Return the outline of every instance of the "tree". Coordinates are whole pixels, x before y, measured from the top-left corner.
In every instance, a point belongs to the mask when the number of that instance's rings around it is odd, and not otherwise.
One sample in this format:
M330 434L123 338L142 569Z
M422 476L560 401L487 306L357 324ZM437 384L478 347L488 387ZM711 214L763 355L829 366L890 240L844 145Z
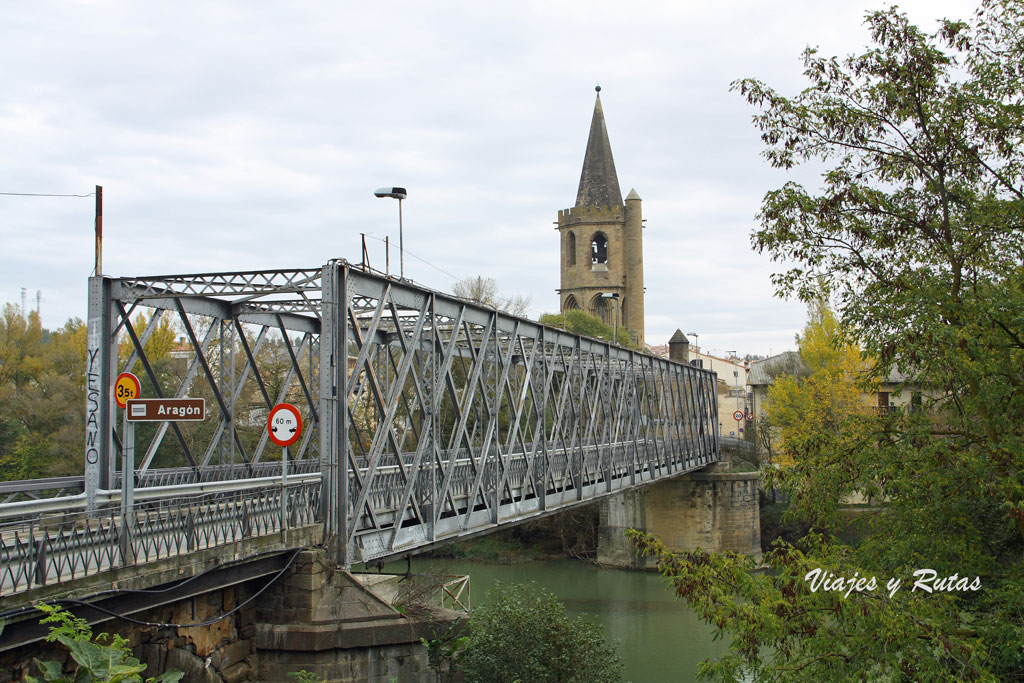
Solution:
M478 275L457 282L452 289L455 296L519 317L525 317L529 309L530 297L521 295L503 296L499 293L497 282L492 278L485 278Z
M628 348L638 348L636 344L632 341L627 330L620 326L616 329L603 321L597 316L578 309L571 309L558 314L543 314L538 321L543 324L564 329L575 334L607 340Z
M0 480L10 480L74 474L82 471L85 393L85 362L86 328L80 320L70 320L61 328L52 333L42 329L37 313L31 312L25 317L17 306L7 304L0 320Z
M9 303L4 306L0 319L0 385L10 383L18 387L23 386L38 374L42 366L41 352L44 341L44 331L41 326L38 314L32 311L25 315L18 306Z
M863 348L877 379L894 367L914 377L935 397L924 410L870 421L860 436L866 446L850 453L840 485L834 464L822 465L816 480L838 492L885 480L887 506L869 519L871 535L855 548L813 531L795 547L779 543L766 557L772 573L751 575L749 560L696 553L674 556L649 537L635 536L642 550L656 556L678 594L721 631L734 634L730 655L705 667L704 674L727 681L740 672L756 680L1004 680L1024 677L1024 371L1024 12L1024 4L1009 0L985 0L971 22L942 21L936 34L927 36L894 9L867 15L873 48L842 60L821 58L810 48L803 54L808 87L791 99L752 79L734 84L762 112L756 116L771 164L784 169L809 160L829 167L817 192L791 182L765 196L753 243L757 250L794 265L774 278L778 293L812 300L823 286L834 295L845 334ZM876 578L876 587L857 590L856 579ZM886 591L889 578L903 581L901 589ZM830 578L827 589L811 578ZM937 578L957 575L948 585Z
M511 683L518 681L537 683L608 683L621 680L622 665L615 651L605 640L600 627L582 617L571 619L566 615L564 606L551 594L531 584L503 585L499 583L489 591L487 604L474 608L470 618L470 634L463 660L466 683Z
M844 339L839 322L823 298L811 302L808 308L809 318L803 334L797 336L801 372L776 377L768 392L765 409L766 422L774 430L769 447L777 449L780 468L766 468L769 488L780 486L792 494L792 514L827 528L834 528L838 504L852 481L859 481L858 472L850 466L858 460L850 456L860 449L874 447L865 435L865 418L870 414L861 391L874 388L865 384L860 348Z

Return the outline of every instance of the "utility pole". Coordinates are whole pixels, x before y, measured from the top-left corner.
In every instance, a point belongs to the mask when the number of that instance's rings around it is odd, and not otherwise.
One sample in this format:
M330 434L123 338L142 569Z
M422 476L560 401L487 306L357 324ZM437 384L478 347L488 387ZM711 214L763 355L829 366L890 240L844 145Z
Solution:
M102 186L97 185L95 189L95 275L98 276L102 275L102 230L103 208L103 190Z

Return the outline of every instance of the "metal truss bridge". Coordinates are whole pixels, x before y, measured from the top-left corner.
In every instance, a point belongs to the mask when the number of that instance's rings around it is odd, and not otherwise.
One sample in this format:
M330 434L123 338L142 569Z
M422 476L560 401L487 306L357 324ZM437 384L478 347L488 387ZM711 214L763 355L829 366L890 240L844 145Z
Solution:
M382 560L553 512L700 468L718 459L714 373L548 327L403 281L365 272L340 260L320 268L124 278L93 277L89 285L85 477L0 483L0 583L0 596L292 529L320 527L339 565ZM113 396L113 381L122 370L139 375L144 398L205 397L208 417L204 422L136 423L133 444L127 444ZM300 440L286 454L268 441L268 409L283 400L298 406L305 426ZM121 497L125 452L134 450L133 495Z

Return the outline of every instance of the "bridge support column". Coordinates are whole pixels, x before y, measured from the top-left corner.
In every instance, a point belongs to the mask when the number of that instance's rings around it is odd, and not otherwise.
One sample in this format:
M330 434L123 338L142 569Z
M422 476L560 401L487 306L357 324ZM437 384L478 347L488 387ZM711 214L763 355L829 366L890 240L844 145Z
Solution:
M634 545L623 535L626 529L633 528L657 535L671 550L686 551L700 548L709 552L731 551L761 557L758 500L758 474L754 472L714 472L702 471L674 478L607 498L601 504L599 533L598 562L608 566L636 569L654 569L654 562L648 558L636 558Z
M462 613L422 606L416 616L405 616L388 603L398 592L398 575L355 575L339 568L324 551L305 551L297 558L292 573L261 597L254 643L259 656L259 681L287 681L288 673L304 669L317 675L321 681L332 683L417 683L435 680L421 638L433 640L467 617Z

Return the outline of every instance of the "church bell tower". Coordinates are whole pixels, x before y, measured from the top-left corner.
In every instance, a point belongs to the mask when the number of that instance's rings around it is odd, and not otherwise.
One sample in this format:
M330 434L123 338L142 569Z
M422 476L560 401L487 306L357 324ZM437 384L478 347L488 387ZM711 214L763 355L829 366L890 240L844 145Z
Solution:
M644 342L644 302L641 197L632 189L623 202L608 137L598 86L595 106L575 206L559 211L557 222L561 245L560 310L581 309L598 316L610 325L626 328L633 340L642 346Z

